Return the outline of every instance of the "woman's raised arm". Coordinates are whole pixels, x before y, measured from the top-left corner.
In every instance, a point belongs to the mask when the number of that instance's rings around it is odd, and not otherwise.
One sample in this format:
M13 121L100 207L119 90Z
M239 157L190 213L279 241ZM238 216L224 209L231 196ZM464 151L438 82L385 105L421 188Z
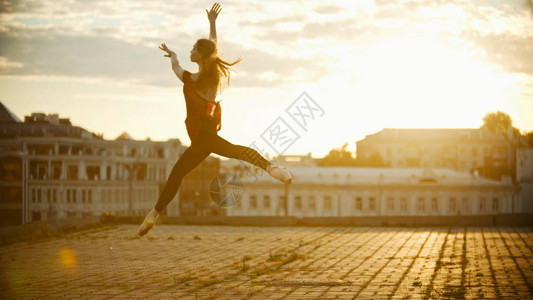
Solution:
M171 61L172 68L177 77L183 82L183 75L184 69L180 66L176 53L171 50L167 47L165 43L163 43L159 48L167 53L168 54L163 56L168 57L172 60Z
M210 39L215 40L213 41L217 42L216 27L216 19L221 11L221 8L219 3L215 3L212 7L210 11L206 10L207 16L210 23Z

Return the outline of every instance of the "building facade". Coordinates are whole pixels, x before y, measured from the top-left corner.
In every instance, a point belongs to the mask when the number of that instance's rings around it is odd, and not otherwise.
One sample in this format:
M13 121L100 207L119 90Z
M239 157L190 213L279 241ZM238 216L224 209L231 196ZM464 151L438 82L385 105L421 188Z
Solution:
M516 169L517 173L516 178L517 182L526 182L533 183L533 147L521 147L517 149L517 154Z
M533 147L521 147L517 149L516 179L521 188L520 194L524 212L533 213Z
M228 208L227 215L240 216L280 216L315 217L355 216L421 216L444 215L478 215L512 213L517 213L522 211L518 187L510 182L501 182L475 176L467 173L444 169L394 168L312 167L294 167L289 169L294 176L293 185L286 186L267 175L257 177L245 176L240 179L244 182L244 194L236 205ZM231 189L225 192L231 194Z
M210 187L211 181L216 179L220 172L220 159L209 156L203 162L183 178L179 192L179 215L186 216L209 216L213 215L218 216L226 215L226 210L219 206L215 205L210 196Z
M98 216L106 212L117 215L144 215L154 206L174 165L186 148L177 138L162 142L134 140L125 132L115 140L105 140L101 137L82 128L73 126L68 119L59 119L57 114L49 115L35 113L26 117L23 123L1 104L0 115L0 225L15 225L41 220L58 219L75 217ZM180 215L180 208L177 194L164 213L168 215ZM196 176L205 177L206 168L201 166L196 171ZM190 189L191 180L183 180L182 187ZM217 164L211 156L208 160L210 165ZM212 166L206 169L212 173Z
M379 132L367 136L362 140L356 142L357 156L358 161L363 162L378 157L382 160L383 166L394 168L446 168L463 172L477 172L482 176L500 180L502 176L515 176L515 149L512 134L505 136L493 133L483 129L394 129L386 128Z

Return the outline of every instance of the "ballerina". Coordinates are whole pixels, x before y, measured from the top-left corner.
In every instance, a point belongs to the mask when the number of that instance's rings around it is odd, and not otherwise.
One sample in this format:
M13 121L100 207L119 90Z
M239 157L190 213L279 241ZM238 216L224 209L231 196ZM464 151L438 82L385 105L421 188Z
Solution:
M164 188L155 206L146 216L137 233L142 236L155 226L157 218L176 194L183 177L195 168L207 157L212 153L227 157L246 161L264 170L273 177L286 184L291 184L293 178L286 168L271 163L255 150L249 147L233 144L219 136L217 132L221 129L221 112L220 101L215 101L216 95L222 91L222 79L226 79L229 86L230 76L229 67L241 62L241 58L232 63L222 60L218 55L216 31L216 20L221 10L220 4L215 2L210 11L206 10L208 19L210 23L210 39L201 38L197 40L190 53L190 60L198 64L199 68L199 73L191 73L180 66L176 53L171 50L163 43L159 48L167 53L164 57L170 57L172 69L178 78L184 83L183 91L186 104L187 114L185 122L188 135L192 143L185 151L174 166L168 178Z

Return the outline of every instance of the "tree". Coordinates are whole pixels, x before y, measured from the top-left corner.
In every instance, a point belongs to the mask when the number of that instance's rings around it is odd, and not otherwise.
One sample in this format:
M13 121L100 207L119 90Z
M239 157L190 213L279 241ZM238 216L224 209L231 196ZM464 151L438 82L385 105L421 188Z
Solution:
M495 133L501 134L507 136L509 127L513 128L513 136L520 136L520 131L516 128L512 126L512 121L511 117L507 114L500 111L488 113L483 117L483 125L480 127Z
M355 166L355 160L353 157L351 152L347 150L348 143L345 143L342 147L330 150L328 154L321 160L317 164L320 166Z
M381 155L378 151L374 151L370 156L365 158L357 156L357 160L356 164L357 166L366 167L388 167L388 166L384 161Z
M525 146L529 147L533 147L533 131L528 132L524 133L523 138L524 136L524 142Z

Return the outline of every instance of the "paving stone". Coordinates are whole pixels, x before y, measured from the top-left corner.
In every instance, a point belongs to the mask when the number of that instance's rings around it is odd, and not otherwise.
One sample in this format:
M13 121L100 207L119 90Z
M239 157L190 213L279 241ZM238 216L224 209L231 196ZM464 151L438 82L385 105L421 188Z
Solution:
M137 226L124 225L70 234L62 237L31 244L20 243L0 248L0 298L12 299L56 298L127 299L266 299L406 299L449 298L483 299L505 298L533 298L533 227L466 227L436 228L294 227L199 226L157 226L144 238L135 238Z

